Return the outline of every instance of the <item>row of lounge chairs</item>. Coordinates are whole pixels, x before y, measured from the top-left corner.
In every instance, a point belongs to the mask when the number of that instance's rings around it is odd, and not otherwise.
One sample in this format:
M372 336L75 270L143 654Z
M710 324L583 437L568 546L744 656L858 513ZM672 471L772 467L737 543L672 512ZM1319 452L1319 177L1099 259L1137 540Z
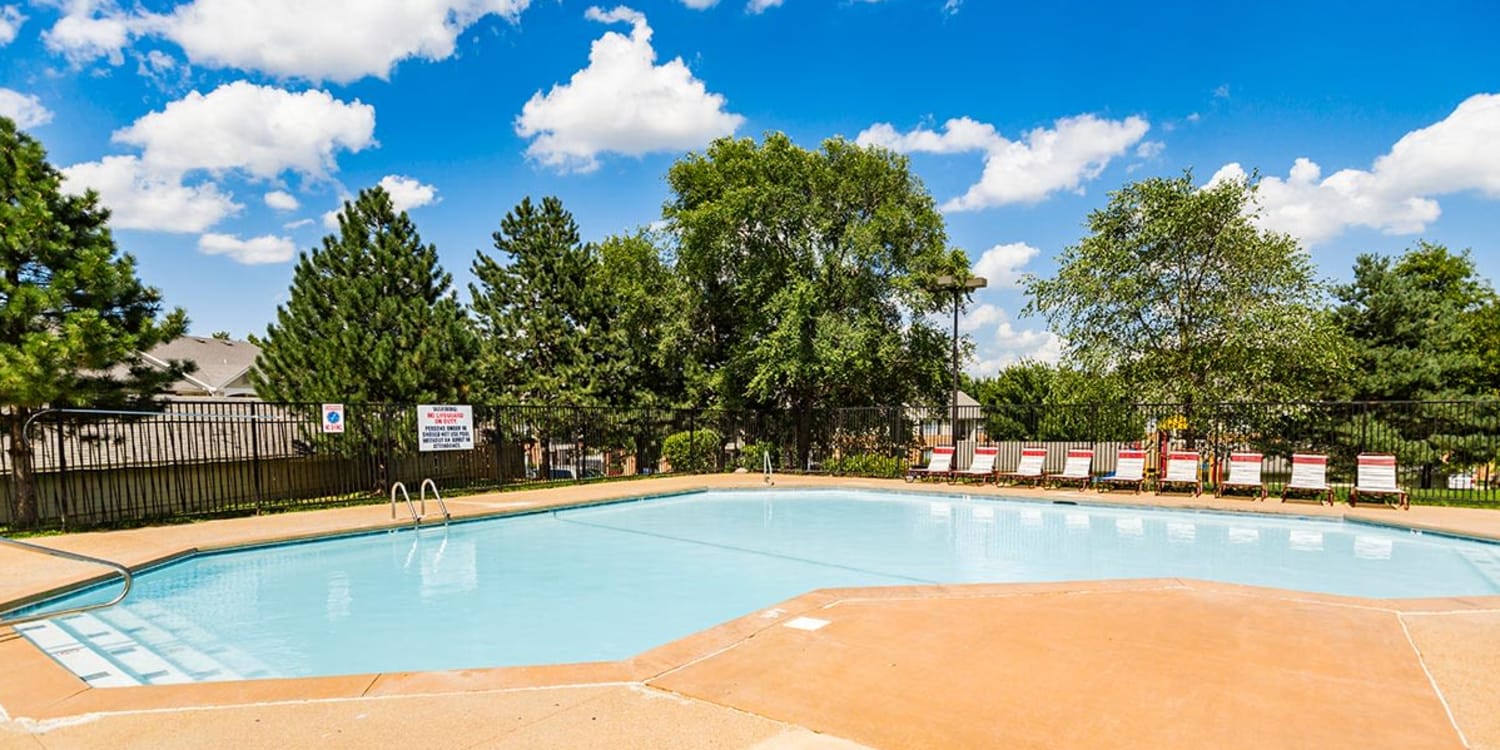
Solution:
M1093 450L1084 448L1069 449L1062 473L1043 473L1047 450L1039 447L1023 448L1019 464L1014 471L1002 472L997 470L998 446L976 447L974 460L968 469L953 470L954 447L935 447L930 465L909 470L906 476L907 482L923 479L970 480L1020 483L1066 485L1076 483L1084 490L1092 483L1099 489L1126 487L1139 493L1146 481L1145 472L1146 450L1124 447L1117 452L1115 473L1097 478L1092 475ZM1409 494L1398 486L1396 458L1388 454L1365 453L1357 456L1357 482L1349 491L1348 502L1352 506L1373 496L1409 509ZM1293 454L1291 476L1280 492L1283 503L1294 495L1309 496L1333 506L1335 493L1327 481L1328 456L1320 454ZM1269 492L1262 478L1263 453L1235 452L1229 456L1226 476L1215 486L1216 497L1230 491L1252 491L1256 499L1264 500ZM1168 452L1165 470L1155 483L1155 493L1180 488L1196 495L1202 494L1201 455L1192 451Z

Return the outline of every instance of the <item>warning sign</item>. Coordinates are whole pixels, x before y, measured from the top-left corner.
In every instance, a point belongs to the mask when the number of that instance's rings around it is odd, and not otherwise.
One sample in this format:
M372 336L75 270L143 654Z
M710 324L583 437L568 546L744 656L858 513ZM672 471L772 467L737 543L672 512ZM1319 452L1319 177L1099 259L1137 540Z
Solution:
M472 410L471 405L419 405L418 410L419 451L470 450L474 447Z
M322 404L322 433L345 433L345 416L343 404Z

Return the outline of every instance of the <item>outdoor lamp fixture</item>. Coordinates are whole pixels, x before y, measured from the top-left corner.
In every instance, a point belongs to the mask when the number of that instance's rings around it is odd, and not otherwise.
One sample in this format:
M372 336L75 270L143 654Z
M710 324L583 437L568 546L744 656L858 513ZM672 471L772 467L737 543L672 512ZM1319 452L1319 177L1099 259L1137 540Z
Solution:
M952 275L944 275L936 278L932 283L931 288L937 291L950 291L953 295L953 336L952 340L953 384L951 401L952 421L950 425L951 440L956 454L958 427L959 356L958 339L958 318L961 295L987 287L987 279L977 276L970 276L961 280Z

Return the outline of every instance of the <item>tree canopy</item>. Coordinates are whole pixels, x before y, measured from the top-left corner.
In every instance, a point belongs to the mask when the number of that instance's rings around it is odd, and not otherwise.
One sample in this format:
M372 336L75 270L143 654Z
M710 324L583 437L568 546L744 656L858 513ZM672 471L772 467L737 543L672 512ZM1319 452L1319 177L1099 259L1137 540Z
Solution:
M1338 329L1322 306L1322 292L1305 251L1290 237L1254 227L1254 185L1232 180L1199 188L1188 172L1177 178L1149 178L1112 193L1107 207L1089 213L1089 235L1061 253L1056 274L1050 278L1027 277L1023 283L1030 298L1025 313L1045 315L1052 329L1067 341L1068 353L1087 371L1117 373L1139 399L1181 402L1296 399L1319 396L1346 374L1347 348Z
M267 328L256 370L252 374L258 394L268 400L303 402L400 403L463 402L470 395L470 367L477 346L465 312L451 291L451 276L441 269L434 245L424 245L407 213L395 211L388 193L378 186L362 191L338 213L339 231L323 238L321 246L299 255L287 303L278 307L276 321Z
M479 283L470 285L473 311L481 341L480 371L486 394L501 401L582 405L596 403L597 367L609 366L603 351L603 307L595 283L599 261L596 248L582 243L576 222L557 197L545 197L538 206L528 197L504 216L492 240L501 260L480 251L471 268Z
M1455 254L1442 245L1420 242L1397 259L1368 253L1356 258L1353 282L1337 287L1335 319L1355 345L1352 396L1359 400L1401 400L1470 398L1494 394L1496 323L1500 308L1494 288L1478 276L1468 251Z
M149 398L190 369L177 361L164 368L143 364L142 352L184 333L188 320L180 308L163 314L161 294L138 279L133 256L119 253L107 225L108 214L92 191L79 197L60 192L61 174L48 162L42 144L17 129L13 121L0 116L0 303L0 403L18 488L15 519L22 526L34 523L36 512L30 448L24 429L28 419L40 409L63 407L129 407Z
M667 177L673 195L663 211L677 242L677 270L685 287L692 348L708 392L721 405L788 408L802 413L818 404L862 405L921 400L940 402L946 371L947 336L923 316L940 308L946 297L923 286L936 274L955 271L940 217L922 183L911 174L904 157L832 138L814 152L799 147L783 134L769 134L759 145L750 139L718 139L703 153L690 154L672 166Z

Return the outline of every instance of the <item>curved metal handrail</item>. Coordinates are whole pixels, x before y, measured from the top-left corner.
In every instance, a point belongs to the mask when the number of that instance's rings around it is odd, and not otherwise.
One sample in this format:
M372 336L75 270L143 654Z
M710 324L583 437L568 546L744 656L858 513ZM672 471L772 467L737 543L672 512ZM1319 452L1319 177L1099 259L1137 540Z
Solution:
M404 483L398 481L392 485L390 493L391 501L391 517L394 521L396 517L397 490L399 490L404 499L407 506L413 522L414 528L419 527L421 518L411 500ZM425 516L425 507L423 514Z
M124 600L133 587L133 575L127 567L111 561L3 537L0 537L0 543L73 561L102 565L114 569L123 577L123 589L111 600L106 602L0 620L0 627L8 627L35 621L71 615L114 606Z
M431 486L435 498L444 516L445 526L450 522L451 516L439 492L436 484L434 480L430 478L425 478L420 488L419 494L421 501L422 512L425 517L425 505L426 493L428 486Z

